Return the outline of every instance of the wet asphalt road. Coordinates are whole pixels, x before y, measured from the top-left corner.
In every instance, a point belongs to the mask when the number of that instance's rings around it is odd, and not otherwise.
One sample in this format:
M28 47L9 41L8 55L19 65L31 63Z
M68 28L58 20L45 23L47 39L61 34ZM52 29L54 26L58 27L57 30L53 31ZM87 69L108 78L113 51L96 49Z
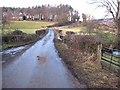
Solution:
M2 81L2 87L5 88L73 88L82 87L78 82L72 75L61 60L58 55L54 46L54 42L53 41L54 37L54 33L53 30L49 30L48 34L41 40L40 40L37 42L30 48L25 52L17 59L10 63L7 63L3 64L2 72L2 76L3 80Z

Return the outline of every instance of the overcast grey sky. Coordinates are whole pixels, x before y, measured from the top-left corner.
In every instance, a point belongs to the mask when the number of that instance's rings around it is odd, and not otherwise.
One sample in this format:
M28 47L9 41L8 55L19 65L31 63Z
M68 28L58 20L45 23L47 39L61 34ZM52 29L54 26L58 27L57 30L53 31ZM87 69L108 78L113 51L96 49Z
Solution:
M83 12L84 13L93 15L96 19L100 18L104 18L105 14L105 12L104 14L105 10L101 8L95 10L96 6L88 3L88 1L90 2L90 0L5 0L0 0L0 7L6 6L7 7L29 7L30 5L30 7L38 5L40 5L44 4L42 5L47 4L53 5L66 4L71 5L75 10L79 11L80 16Z

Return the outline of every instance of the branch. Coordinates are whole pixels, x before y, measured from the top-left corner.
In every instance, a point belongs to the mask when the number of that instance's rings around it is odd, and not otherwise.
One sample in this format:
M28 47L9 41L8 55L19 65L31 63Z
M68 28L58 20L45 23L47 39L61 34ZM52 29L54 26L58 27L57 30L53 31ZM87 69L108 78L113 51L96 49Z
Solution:
M116 12L116 11L114 7L111 3L111 2L107 0L103 0L103 2L99 2L104 6L102 7L106 7L106 9L107 9L109 13L111 13L114 20L116 23L116 14L115 16ZM113 9L113 10L112 11L112 9Z
M115 1L111 0L112 2L116 7L117 9L117 3L116 5Z
M108 3L110 6L114 11L115 13L116 11L116 10L112 4L109 0L107 0L106 3Z
M115 18L118 17L119 12L120 10L115 2L117 0L95 0L90 4L97 4L98 7L96 8L101 7L105 7L109 13L111 13L114 20L116 22L117 19ZM120 7L120 4L119 5Z
M120 17L119 13L120 15L120 1L117 2L118 4L116 15L116 19L119 19Z

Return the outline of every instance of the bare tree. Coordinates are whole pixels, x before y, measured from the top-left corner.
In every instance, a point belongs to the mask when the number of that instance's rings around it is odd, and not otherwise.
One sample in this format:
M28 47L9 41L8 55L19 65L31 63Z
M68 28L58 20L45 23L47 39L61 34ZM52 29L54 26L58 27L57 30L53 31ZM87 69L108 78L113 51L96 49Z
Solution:
M92 4L96 4L98 8L99 7L102 7L106 9L108 13L110 13L112 16L117 29L115 34L116 34L117 37L116 38L117 42L118 40L117 45L118 45L117 48L120 44L119 40L120 36L120 0L94 0L90 3Z
M90 33L94 31L96 28L97 30L99 26L97 25L99 25L97 20L94 20L96 19L92 16L88 14L86 14L86 20L87 18L86 25L86 29L88 33Z
M49 4L47 5L36 6L25 8L15 8L7 7L9 8L4 8L4 14L5 12L8 16L9 14L10 20L14 15L14 19L18 18L24 16L28 19L26 20L44 20L49 21L64 22L73 21L77 21L79 20L79 16L78 11L74 10L70 5L66 5L62 4L55 6L50 6ZM10 15L11 14L13 15Z
M86 25L86 21L87 17L86 14L82 13L83 24Z
M97 4L99 8L100 7L107 8L105 9L109 12L107 13L111 13L112 16L115 23L117 27L118 28L119 27L118 24L120 23L119 18L120 20L120 14L119 16L120 12L120 0L93 0L92 4ZM118 30L119 30L120 29L118 29ZM118 34L118 31L117 32Z

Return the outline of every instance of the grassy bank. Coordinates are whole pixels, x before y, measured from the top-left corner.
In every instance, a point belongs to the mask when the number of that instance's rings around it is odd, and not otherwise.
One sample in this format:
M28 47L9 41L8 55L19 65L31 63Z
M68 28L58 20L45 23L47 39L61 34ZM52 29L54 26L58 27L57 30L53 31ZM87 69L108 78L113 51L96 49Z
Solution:
M27 34L20 31L15 31L10 34L2 36L2 46L0 48L2 50L7 49L12 47L16 47L29 44L34 43L45 36L47 33L47 31L44 32L44 33L37 35L39 34L35 35L37 34Z
M57 49L59 54L62 59L66 64L70 70L71 70L73 74L79 81L84 83L86 84L88 88L119 88L119 79L115 74L110 72L103 69L98 66L97 62L90 59L91 60L86 60L88 59L86 55L82 56L84 55L80 54L84 52L80 52L82 51L78 49L80 48L73 48L67 44L61 42L55 39L55 45ZM84 59L82 58L83 56L84 58ZM76 43L75 41L74 43ZM69 42L70 44L70 41Z
M33 35L37 38L34 38L25 42L26 41L15 42L3 43L2 42L2 47L1 45L0 50L8 49L9 48L21 46L29 44L34 43L38 40L44 37L46 35L41 35L39 36Z

